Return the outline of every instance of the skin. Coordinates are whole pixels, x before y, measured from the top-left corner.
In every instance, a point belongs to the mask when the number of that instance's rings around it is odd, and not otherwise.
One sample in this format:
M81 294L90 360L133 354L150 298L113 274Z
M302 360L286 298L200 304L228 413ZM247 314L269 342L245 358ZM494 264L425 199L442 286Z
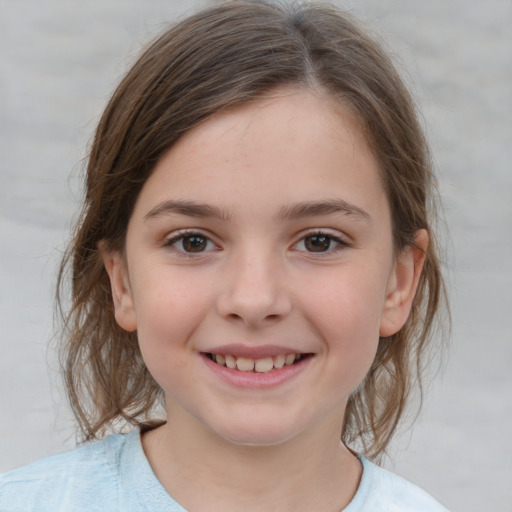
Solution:
M140 193L129 223L124 254L103 252L105 265L110 275L118 324L128 331L137 330L142 354L151 373L165 391L168 423L143 435L143 446L151 466L167 491L189 511L216 510L340 511L355 495L362 471L359 461L339 440L347 399L365 376L373 360L380 336L388 336L399 330L407 319L423 264L423 251L411 246L397 255L393 247L389 206L376 161L353 116L323 92L284 88L256 102L219 114L190 131L161 159ZM202 354L222 349L228 343L232 350L269 352L268 345L283 351L311 354L299 371L275 386L237 386L220 378ZM425 231L417 232L417 245L425 250L429 238ZM323 204L315 211L297 205Z

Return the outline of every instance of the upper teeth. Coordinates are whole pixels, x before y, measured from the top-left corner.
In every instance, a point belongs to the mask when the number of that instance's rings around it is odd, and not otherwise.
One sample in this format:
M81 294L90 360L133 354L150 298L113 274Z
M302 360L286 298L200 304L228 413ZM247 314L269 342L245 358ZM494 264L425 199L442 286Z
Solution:
M297 360L302 356L299 354L294 354L280 355L258 359L254 359L242 357L235 357L231 355L212 354L212 358L220 365L233 369L237 369L241 371L250 372L267 373L275 368L279 369L286 365L290 366Z

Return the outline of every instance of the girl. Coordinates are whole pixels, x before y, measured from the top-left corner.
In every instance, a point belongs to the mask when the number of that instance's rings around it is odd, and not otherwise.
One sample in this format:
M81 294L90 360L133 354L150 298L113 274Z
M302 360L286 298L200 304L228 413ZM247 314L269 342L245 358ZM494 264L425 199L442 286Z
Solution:
M89 157L84 208L58 281L62 287L71 273L72 305L65 319L65 379L71 403L85 441L99 440L4 475L0 481L0 510L323 511L440 511L445 509L420 489L371 463L384 453L404 413L407 400L423 366L444 288L431 223L433 181L425 142L410 97L386 55L346 15L324 5L286 6L265 2L235 1L205 9L165 32L141 56L115 92L99 124Z

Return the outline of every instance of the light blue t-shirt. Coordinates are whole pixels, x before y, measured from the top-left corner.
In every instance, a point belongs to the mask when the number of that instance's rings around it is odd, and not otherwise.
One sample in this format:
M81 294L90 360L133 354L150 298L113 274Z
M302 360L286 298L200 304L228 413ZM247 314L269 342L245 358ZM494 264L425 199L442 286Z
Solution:
M142 449L139 430L137 429L126 435L117 434L109 435L105 439L84 445L69 452L45 458L29 465L0 476L0 512L112 512L116 511L187 512L166 491L154 474ZM356 495L343 512L448 512L440 505L424 491L403 479L363 459L363 475Z

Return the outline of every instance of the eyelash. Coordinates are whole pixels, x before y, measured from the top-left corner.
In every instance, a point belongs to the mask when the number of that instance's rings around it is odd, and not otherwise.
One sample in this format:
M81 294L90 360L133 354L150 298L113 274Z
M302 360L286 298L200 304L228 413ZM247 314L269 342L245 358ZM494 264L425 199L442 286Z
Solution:
M206 241L206 245L212 244L217 247L208 236L198 231L186 230L182 230L175 235L165 241L163 245L168 248L172 250L177 254L181 256L188 257L197 254L202 254L206 252L210 252L212 249L208 251L201 250L196 252L192 251L185 251L182 246L182 250L181 250L173 246L181 240L183 244L184 239L191 239L195 237L203 239Z
M325 238L329 243L329 247L333 241L337 245L331 249L330 247L325 251L304 251L311 255L322 257L330 255L346 248L350 245L348 242L342 238L329 232L321 230L315 230L304 235L294 246L295 247L302 243L302 244L306 244L306 240L311 239L315 237L320 238Z
M306 248L300 251L320 257L335 253L349 246L348 242L340 237L325 231L317 230L306 234L292 247L296 248L301 242L305 247L306 240L316 238L325 238L329 245L328 249L324 251L308 251ZM206 244L205 248L210 244L216 245L209 237L198 231L188 230L183 230L164 242L163 246L171 249L180 256L189 257L195 254L203 254L215 249L194 251L188 251L183 248L179 249L173 246L181 240L183 245L183 241L196 237L204 240ZM337 245L333 248L329 247L333 241Z

